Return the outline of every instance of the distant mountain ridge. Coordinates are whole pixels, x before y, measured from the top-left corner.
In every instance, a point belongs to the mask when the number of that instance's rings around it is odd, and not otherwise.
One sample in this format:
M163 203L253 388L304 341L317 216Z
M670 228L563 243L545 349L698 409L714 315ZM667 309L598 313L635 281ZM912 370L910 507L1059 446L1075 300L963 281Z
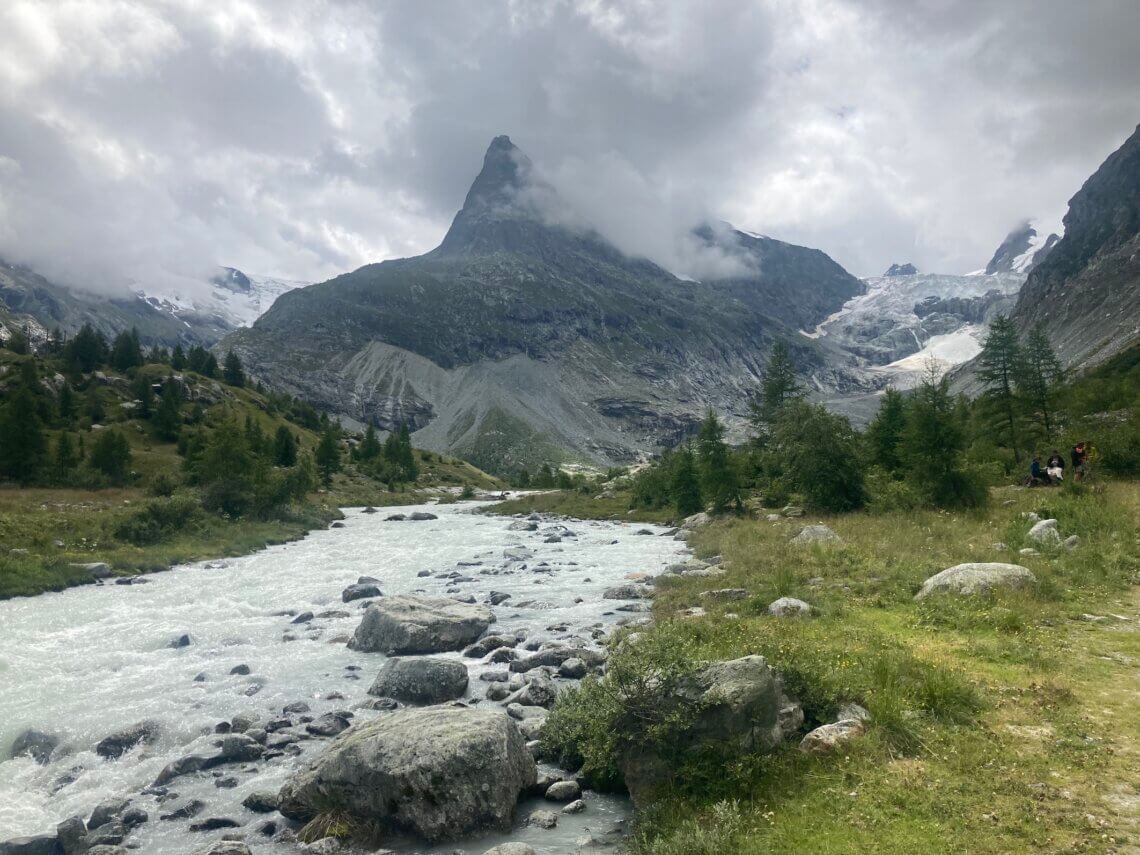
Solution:
M1027 220L1007 235L985 268L985 274L989 275L1014 272L1027 274L1044 261L1061 238L1056 234L1040 235L1031 222Z
M821 387L836 388L852 382L825 345L802 339L796 329L813 325L863 290L864 285L821 252L749 234L719 224L697 227L697 238L739 257L742 264L732 277L698 283L682 280L647 259L626 256L588 225L578 225L553 190L535 179L529 160L505 136L493 139L465 201L439 246L422 256L367 265L330 281L284 294L252 327L227 337L253 375L348 418L389 428L407 420L422 447L455 452L495 470L563 457L603 463L625 460L673 443L689 432L709 405L724 413L739 430L771 346L778 337L791 341L802 367Z

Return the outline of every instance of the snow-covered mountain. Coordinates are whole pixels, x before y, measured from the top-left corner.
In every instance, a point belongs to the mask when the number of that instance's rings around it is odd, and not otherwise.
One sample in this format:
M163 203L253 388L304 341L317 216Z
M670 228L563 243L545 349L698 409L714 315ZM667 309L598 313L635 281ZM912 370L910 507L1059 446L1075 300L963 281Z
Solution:
M190 295L139 291L139 296L156 309L180 320L189 327L208 330L207 336L217 339L231 330L249 326L270 308L278 297L285 293L312 284L309 282L249 274L231 267L222 267L208 282L208 286Z
M1047 257L1060 238L1056 233L1047 234L1039 233L1032 221L1026 220L1020 226L1009 233L996 251L983 272L988 275L1006 272L1013 272L1027 274Z

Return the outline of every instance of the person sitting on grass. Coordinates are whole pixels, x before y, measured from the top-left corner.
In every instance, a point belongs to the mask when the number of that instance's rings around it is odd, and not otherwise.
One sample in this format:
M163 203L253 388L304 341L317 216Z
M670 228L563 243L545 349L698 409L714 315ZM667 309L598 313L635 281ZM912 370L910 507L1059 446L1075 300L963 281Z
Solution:
M1058 450L1054 449L1046 465L1046 472L1052 482L1062 482L1064 473L1064 461L1062 456Z
M1038 456L1034 456L1031 463L1028 481L1028 486L1048 486L1051 482L1049 476L1042 467Z

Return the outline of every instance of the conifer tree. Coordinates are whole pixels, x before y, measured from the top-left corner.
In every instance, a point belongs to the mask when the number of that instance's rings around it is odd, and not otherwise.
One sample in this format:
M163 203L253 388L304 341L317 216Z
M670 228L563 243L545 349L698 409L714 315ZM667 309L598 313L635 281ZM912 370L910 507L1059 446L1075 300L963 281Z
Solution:
M802 397L802 389L797 380L795 369L787 344L781 340L774 344L767 364L758 397L750 403L751 421L758 441L762 443L769 434L779 415L780 411L788 402Z
M906 428L903 435L901 450L908 474L914 485L937 507L984 506L987 496L985 487L973 482L962 469L962 453L966 444L965 432L945 377L941 377L937 364L932 359L925 369L922 381L908 402Z
M1038 323L1030 332L1022 350L1017 379L1017 386L1029 406L1040 420L1046 436L1053 435L1053 399L1055 390L1063 378L1063 371L1042 324Z
M117 430L104 430L92 445L89 461L89 465L112 483L121 484L128 478L132 454L126 438Z
M110 359L111 367L118 371L123 372L143 364L143 358L137 330L121 332L115 339L111 350Z
M415 481L419 475L410 436L410 431L406 422L402 422L400 427L399 434L399 465L403 468L407 481Z
M227 352L224 360L223 377L224 381L229 385L236 387L243 387L245 384L245 376L240 358L232 349Z
M164 383L161 397L157 408L153 416L152 421L156 436L161 440L171 442L177 440L182 425L181 406L181 394L178 384L171 376Z
M722 513L731 505L740 503L739 489L735 472L732 467L727 446L724 441L724 427L710 408L701 425L697 440L701 477L702 494L711 504L714 512Z
M315 453L315 462L323 484L327 489L331 484L332 476L341 469L341 459L339 445L336 434L331 425L323 431Z
M22 484L30 484L42 470L47 450L45 437L35 398L28 388L22 385L17 387L0 409L0 475Z
M906 423L905 399L901 393L891 387L885 391L879 410L866 430L866 441L872 461L889 472L896 473L902 469L903 463L900 447Z
M371 422L367 425L364 437L357 449L357 456L359 460L366 461L373 460L381 454L382 448L376 436L375 429Z
M107 355L107 345L102 336L89 324L84 324L76 334L64 347L64 358L69 370L79 373L87 373L94 370L106 361Z
M797 491L803 494L811 506L830 512L847 512L861 507L866 499L862 467L859 462L857 437L846 417L831 413L824 406L798 401L790 404L784 409L775 429L773 442L776 451L784 460L785 472Z
M686 517L699 512L704 508L693 452L689 445L685 444L678 449L673 460L673 469L670 490L678 515Z
M297 464L297 442L291 430L286 425L280 425L277 429L274 439L274 464L281 467L291 467Z
M53 464L57 480L63 482L67 477L79 464L79 457L69 432L65 430L60 433L57 439Z
M75 410L76 406L74 394L69 384L65 381L60 387L57 399L57 411L59 419L65 426L70 425L75 416Z
M98 386L92 385L88 390L85 397L85 405L88 416L93 424L99 424L105 419L106 415L102 399Z
M137 410L137 414L140 418L147 419L151 417L154 403L154 394L150 379L141 373L135 379L132 384L132 391L139 405Z
M1015 461L1020 461L1019 402L1017 398L1016 382L1021 363L1021 350L1015 325L1007 316L998 315L991 324L988 335L978 359L977 376L986 389L983 397L997 416L997 423L1002 426L1008 446L1013 450Z
M184 370L187 366L187 358L181 344L176 344L171 355L171 368L178 371Z

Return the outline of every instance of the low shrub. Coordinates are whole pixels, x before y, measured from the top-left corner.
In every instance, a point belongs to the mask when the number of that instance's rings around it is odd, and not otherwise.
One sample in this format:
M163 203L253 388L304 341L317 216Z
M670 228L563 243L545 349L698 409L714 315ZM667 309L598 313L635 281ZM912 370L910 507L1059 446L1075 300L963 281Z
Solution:
M118 524L114 532L117 539L139 546L158 543L168 539L179 533L193 529L204 521L204 514L198 502L192 496L179 496L149 502L129 517Z

